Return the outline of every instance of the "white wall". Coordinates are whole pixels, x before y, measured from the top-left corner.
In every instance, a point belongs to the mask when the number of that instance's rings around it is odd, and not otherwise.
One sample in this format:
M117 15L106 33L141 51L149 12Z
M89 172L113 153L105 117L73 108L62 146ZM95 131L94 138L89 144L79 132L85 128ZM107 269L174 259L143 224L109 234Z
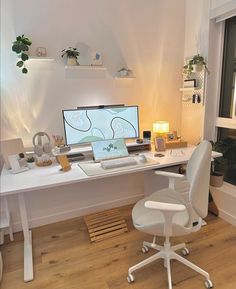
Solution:
M38 131L45 131L52 133L63 134L63 129L61 113L61 109L87 105L124 103L128 104L139 104L141 108L141 129L151 129L152 122L159 119L166 119L170 121L171 128L179 130L181 117L179 112L181 107L179 87L181 82L181 70L183 55L185 1L129 0L112 1L108 0L79 0L57 1L1 0L1 25L2 29L1 38L2 107L1 138L6 139L17 137L22 137L26 146L30 146L33 134ZM86 43L102 52L104 56L104 63L108 69L107 78L103 79L88 79L66 78L63 63L60 57L60 51L64 48L79 42ZM37 62L26 63L29 69L28 75L22 75L19 69L15 67L17 59L15 54L11 50L12 42L16 36L23 33L31 38L33 42L30 53L34 55L36 46L46 46L49 56L57 57L55 63ZM126 64L133 69L137 77L134 81L116 80L114 76L117 70Z
M209 14L210 0L187 0L186 3L185 28L185 39L184 54L184 58L190 57L199 53L205 57L207 57L208 53L209 22ZM182 121L181 125L182 137L190 143L193 144L197 144L201 140L203 135L204 119L204 106L198 105L194 105L187 103L182 103Z
M181 115L181 105L179 88L182 82L181 72L182 68L184 44L184 30L185 0L150 0L146 1L140 0L66 0L39 0L1 0L1 7L1 112L1 139L7 139L15 137L22 137L26 146L31 146L31 139L35 132L44 131L51 133L63 134L63 129L61 109L87 105L124 103L129 104L139 104L141 109L141 129L151 129L152 121L166 119L170 121L171 129L180 129ZM31 224L35 226L87 213L93 211L136 201L143 193L143 176L138 174L98 182L39 191L26 194L26 202L28 207ZM60 51L67 46L75 45L79 42L83 42L103 52L105 65L108 69L107 78L103 79L88 79L66 78L63 63L60 57ZM37 46L46 46L49 55L56 58L55 63L39 62L26 63L29 69L28 75L23 75L15 66L17 59L15 54L11 52L11 45L16 36L23 33L31 38L33 42L31 53L33 54ZM134 70L137 78L131 81L114 79L115 72L125 64ZM19 220L18 210L13 195L9 200L14 222L19 230L17 225Z

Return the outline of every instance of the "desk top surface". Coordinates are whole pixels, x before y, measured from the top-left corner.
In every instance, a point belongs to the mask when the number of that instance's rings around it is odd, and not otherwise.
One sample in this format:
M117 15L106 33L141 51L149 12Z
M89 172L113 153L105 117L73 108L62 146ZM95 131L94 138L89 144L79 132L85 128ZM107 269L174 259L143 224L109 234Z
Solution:
M144 152L145 156L157 162L150 164L144 164L141 166L134 166L130 168L121 167L119 171L111 172L108 169L106 174L91 176L87 176L83 170L79 167L77 162L72 164L72 170L66 172L59 171L60 167L57 163L47 167L36 167L27 171L17 174L12 174L4 168L1 175L0 196L20 193L23 192L38 190L53 187L80 182L90 181L103 178L122 175L149 170L162 168L176 165L186 163L189 159L194 149L193 145L192 147L163 151L164 157L154 157L154 152ZM221 154L213 151L212 156L217 157L221 156Z

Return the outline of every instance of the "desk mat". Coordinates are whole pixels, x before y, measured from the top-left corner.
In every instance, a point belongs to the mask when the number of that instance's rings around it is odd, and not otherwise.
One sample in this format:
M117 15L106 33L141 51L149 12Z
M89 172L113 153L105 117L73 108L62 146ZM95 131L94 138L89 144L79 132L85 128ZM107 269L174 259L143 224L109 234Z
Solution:
M125 166L117 168L105 169L102 168L100 163L96 163L92 161L90 162L84 162L78 163L78 166L84 171L87 176L91 176L102 175L114 172L119 172L128 171L131 169L146 167L157 164L159 164L159 162L155 160L148 158L146 163L142 163L138 161L138 157L137 159L135 158L138 163L139 164L133 165Z

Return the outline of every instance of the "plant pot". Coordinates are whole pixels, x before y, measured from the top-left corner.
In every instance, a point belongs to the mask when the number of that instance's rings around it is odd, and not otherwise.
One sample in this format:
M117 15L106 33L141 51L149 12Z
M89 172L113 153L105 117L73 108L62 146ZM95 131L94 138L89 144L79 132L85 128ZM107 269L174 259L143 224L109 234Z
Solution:
M192 64L193 70L192 71L193 73L200 72L202 71L203 67L203 65L199 64L194 64L193 66Z
M128 76L128 71L126 70L121 70L120 72L119 70L119 75L120 77L124 77Z
M28 168L33 169L35 166L35 162L27 162L27 164Z
M78 65L77 60L76 58L72 57L69 58L68 56L67 61L67 65L70 66L74 66Z
M210 179L210 185L216 187L221 187L223 184L224 179L224 175L220 172L215 172L211 174Z

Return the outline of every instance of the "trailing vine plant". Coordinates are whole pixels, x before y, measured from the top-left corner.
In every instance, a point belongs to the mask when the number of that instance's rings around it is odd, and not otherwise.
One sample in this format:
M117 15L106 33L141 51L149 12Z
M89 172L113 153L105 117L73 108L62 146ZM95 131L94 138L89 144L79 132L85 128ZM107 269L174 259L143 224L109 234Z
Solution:
M20 59L15 65L22 69L22 73L26 74L28 71L28 70L25 66L25 60L26 62L29 58L27 51L29 51L29 46L33 43L28 39L30 38L25 37L24 34L20 36L15 37L17 38L16 39L13 43L12 47L12 51L16 53Z

